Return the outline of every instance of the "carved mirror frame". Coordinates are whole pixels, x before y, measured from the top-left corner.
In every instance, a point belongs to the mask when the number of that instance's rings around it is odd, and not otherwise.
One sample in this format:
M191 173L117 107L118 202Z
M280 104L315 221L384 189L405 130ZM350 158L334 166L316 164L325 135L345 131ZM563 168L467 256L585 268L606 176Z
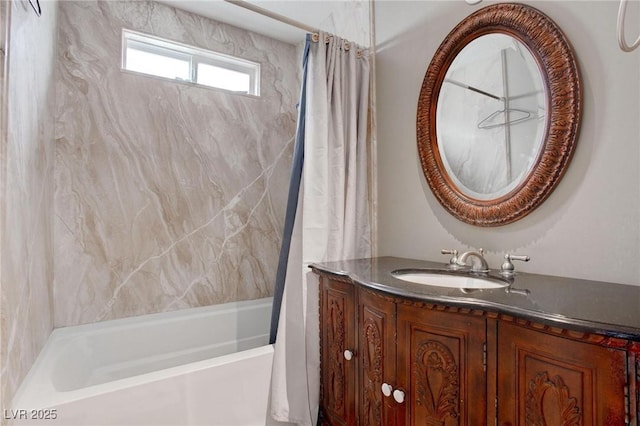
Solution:
M582 109L582 86L578 66L570 44L558 26L549 18L537 9L523 4L501 3L482 8L467 17L453 29L438 48L428 68L422 85L417 107L417 135L418 151L422 169L428 184L438 200L453 216L466 223L486 227L504 225L520 219L539 206L556 187L566 170L574 151L578 136ZM501 197L489 200L479 200L470 197L459 190L448 175L439 152L436 128L436 112L440 90L447 70L460 51L475 38L492 33L503 33L515 38L527 47L535 59L541 72L547 95L547 126L540 151L527 177L513 190Z

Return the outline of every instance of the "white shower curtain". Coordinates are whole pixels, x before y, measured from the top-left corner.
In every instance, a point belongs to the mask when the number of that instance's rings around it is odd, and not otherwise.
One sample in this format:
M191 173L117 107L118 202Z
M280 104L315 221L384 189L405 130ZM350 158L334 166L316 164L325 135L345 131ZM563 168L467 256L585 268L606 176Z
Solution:
M319 302L318 281L308 268L310 263L371 256L370 200L367 168L368 164L369 60L366 52L362 52L357 46L337 37L319 33L318 42L310 43L306 87L306 121L304 143L304 164L289 256L276 342L272 378L271 401L271 416L278 421L312 426L316 423L319 398Z

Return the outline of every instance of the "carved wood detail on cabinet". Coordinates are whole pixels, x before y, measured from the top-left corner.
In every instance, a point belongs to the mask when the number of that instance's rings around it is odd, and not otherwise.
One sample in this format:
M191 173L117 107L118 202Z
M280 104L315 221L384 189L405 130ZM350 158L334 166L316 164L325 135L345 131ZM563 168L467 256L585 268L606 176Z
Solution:
M328 341L328 349L329 359L327 359L329 383L327 395L328 399L329 409L336 412L342 412L344 405L344 384L345 378L343 353L345 346L345 331L344 300L337 300L329 295L329 312L327 328L329 332Z
M383 426L395 424L395 412L389 405L389 398L384 397L381 390L382 384L395 374L395 316L395 305L387 300L380 298L374 293L359 290L358 295L359 331L360 329L359 345L362 354L360 358L359 377L361 391L359 397L359 422L363 425L370 425Z
M640 342L635 342L631 347L628 354L628 363L630 370L630 382L627 388L629 410L627 414L630 424L635 425L640 424Z
M579 426L581 423L581 414L576 399L570 396L570 390L565 384L561 377L557 375L550 379L548 373L545 371L537 374L529 383L526 398L526 425L531 426L543 426L556 424L566 426ZM550 414L550 418L546 417ZM554 415L558 415L556 419Z
M355 289L351 283L332 280L322 277L320 289L320 306L321 314L320 323L322 328L321 339L321 417L323 424L352 425L357 422L355 401L356 385L356 368L354 364L344 358L344 351L348 349L355 352L356 347L355 322Z
M429 419L436 424L443 424L447 417L457 418L458 414L459 386L458 379L458 369L454 358L449 348L437 341L429 340L419 346L413 368L417 391L416 405L425 406Z
M625 414L626 352L574 341L534 331L508 323L498 323L498 414L499 424L515 424L531 426L554 425L580 425L584 426L625 425Z
M640 351L636 356L636 368L635 366L636 374L635 395L636 417L636 422L640 424Z
M370 317L365 323L363 333L364 345L362 351L363 369L365 374L363 386L364 392L362 416L365 424L382 424L382 403L380 393L382 382L382 343L380 330L375 322Z
M484 366L484 350L486 334L486 323L485 318L422 308L402 303L398 305L397 340L398 344L397 363L397 383L400 388L406 389L406 403L400 408L404 411L405 424L416 425L463 425L474 426L486 423L487 397L487 378Z

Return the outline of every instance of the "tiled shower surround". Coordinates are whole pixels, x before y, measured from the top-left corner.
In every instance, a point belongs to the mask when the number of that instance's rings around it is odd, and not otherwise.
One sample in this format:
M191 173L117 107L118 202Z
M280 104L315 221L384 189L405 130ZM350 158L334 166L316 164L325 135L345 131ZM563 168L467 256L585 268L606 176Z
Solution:
M58 327L272 295L284 217L299 90L299 47L152 2L64 1L59 3L59 16L55 135L54 302L54 326ZM121 30L125 28L260 62L262 77L260 97L247 96L121 71Z
M37 16L28 2L0 2L0 27L9 37L7 75L0 74L0 82L8 85L2 101L7 111L6 127L1 129L0 258L1 287L0 326L0 406L11 410L13 397L54 327L271 295L275 275L286 196L299 87L301 45L293 46L152 2L67 1L41 1L42 16ZM120 71L122 27L253 60L262 63L262 95L259 99ZM326 3L332 13L319 27L367 46L369 38L369 0Z
M54 146L53 141L53 126L55 63L55 31L57 23L57 9L48 4L42 6L43 16L37 17L27 2L0 2L0 32L10 28L6 75L2 72L2 86L7 88L0 98L6 111L6 121L0 121L0 174L0 275L1 287L0 318L0 366L0 408L9 410L12 396L38 355L52 329L53 311L51 296L51 284L53 280L53 250L52 231ZM7 424L3 410L1 424Z

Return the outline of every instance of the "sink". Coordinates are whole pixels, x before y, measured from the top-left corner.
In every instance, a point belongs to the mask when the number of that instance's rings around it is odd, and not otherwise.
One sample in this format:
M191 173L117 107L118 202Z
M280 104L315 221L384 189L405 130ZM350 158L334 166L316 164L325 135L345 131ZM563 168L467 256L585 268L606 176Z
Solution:
M494 277L477 275L467 272L456 272L440 270L410 269L400 269L391 272L392 276L398 279L419 284L441 287L467 289L483 289L502 288L507 287L509 283Z

